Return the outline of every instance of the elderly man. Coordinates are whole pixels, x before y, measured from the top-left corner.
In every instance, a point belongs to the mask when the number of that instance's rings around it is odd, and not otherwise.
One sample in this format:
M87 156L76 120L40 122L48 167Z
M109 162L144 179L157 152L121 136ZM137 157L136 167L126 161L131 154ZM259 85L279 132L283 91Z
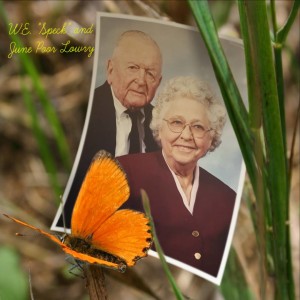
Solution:
M103 127L99 129L99 123L97 122L95 131L101 136L106 136L106 139L98 149L102 148L117 156L130 153L143 152L149 152L158 148L152 136L149 125L151 119L152 105L150 104L161 81L161 71L162 59L159 47L153 39L144 33L139 31L128 31L122 34L113 53L112 58L108 61L107 70L107 82L102 86L95 90L94 100L95 102L94 108L98 107L99 111L94 111L101 116ZM139 133L132 133L136 131Z
M72 182L69 182L64 212L66 216L66 225L69 229L72 209L88 167L93 157L98 150L104 149L116 156L124 155L129 153L148 152L157 150L158 146L153 137L149 125L151 121L152 111L153 107L150 103L154 97L162 77L162 56L159 48L155 41L149 36L143 32L135 30L123 32L118 41L112 55L107 64L107 81L101 86L95 89L89 122L87 125L84 143L81 141L82 150L77 169ZM59 219L57 226L63 226L62 218Z

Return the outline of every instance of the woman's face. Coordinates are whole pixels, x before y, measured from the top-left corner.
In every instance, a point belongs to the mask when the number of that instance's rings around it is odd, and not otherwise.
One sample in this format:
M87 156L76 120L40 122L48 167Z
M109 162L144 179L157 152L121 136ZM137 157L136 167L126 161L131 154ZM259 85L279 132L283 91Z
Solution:
M175 133L170 129L166 120L171 120L176 122L192 124L195 126L202 126L207 129L210 129L210 124L207 114L205 105L193 99L187 97L175 96L172 101L168 104L164 113L162 123L159 132L160 141L168 163L171 168L173 166L177 168L180 166L185 167L187 166L194 167L199 159L206 154L211 145L212 139L211 132L207 131L202 137L198 137L193 134L190 126L185 126L181 133Z

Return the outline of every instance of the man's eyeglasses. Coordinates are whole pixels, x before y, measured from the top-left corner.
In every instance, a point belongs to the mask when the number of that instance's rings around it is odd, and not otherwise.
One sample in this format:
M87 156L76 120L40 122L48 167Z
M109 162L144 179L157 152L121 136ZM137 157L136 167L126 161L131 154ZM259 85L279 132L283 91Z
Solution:
M192 133L195 138L203 138L207 132L211 131L213 129L211 128L207 129L202 125L201 124L196 122L190 123L185 123L183 120L175 118L171 118L168 120L166 119L162 119L167 122L168 126L168 127L172 132L177 133L182 133L186 126L190 126L189 127Z

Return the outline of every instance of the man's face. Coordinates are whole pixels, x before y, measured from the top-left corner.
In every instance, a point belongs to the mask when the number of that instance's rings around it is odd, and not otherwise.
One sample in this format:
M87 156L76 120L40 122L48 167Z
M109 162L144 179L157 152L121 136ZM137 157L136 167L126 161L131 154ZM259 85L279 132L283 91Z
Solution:
M140 108L151 102L160 83L161 79L161 58L159 50L155 44L149 40L135 37L128 37L120 43L116 52L112 59L108 61L107 74L107 81L112 87L116 98L127 108Z

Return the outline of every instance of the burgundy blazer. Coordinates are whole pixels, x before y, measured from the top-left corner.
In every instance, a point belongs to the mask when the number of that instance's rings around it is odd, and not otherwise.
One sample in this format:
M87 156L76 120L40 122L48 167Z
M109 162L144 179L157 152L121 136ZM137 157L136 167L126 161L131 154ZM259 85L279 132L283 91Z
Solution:
M130 199L124 204L122 208L131 208L136 210L143 211L140 193L142 187L147 193L149 197L151 207L151 211L159 241L165 254L180 261L207 273L213 276L217 276L224 250L231 221L236 195L234 191L221 181L200 167L199 186L194 207L193 216L185 207L172 175L165 162L161 151L149 153L122 156L117 158L127 174L131 191Z

